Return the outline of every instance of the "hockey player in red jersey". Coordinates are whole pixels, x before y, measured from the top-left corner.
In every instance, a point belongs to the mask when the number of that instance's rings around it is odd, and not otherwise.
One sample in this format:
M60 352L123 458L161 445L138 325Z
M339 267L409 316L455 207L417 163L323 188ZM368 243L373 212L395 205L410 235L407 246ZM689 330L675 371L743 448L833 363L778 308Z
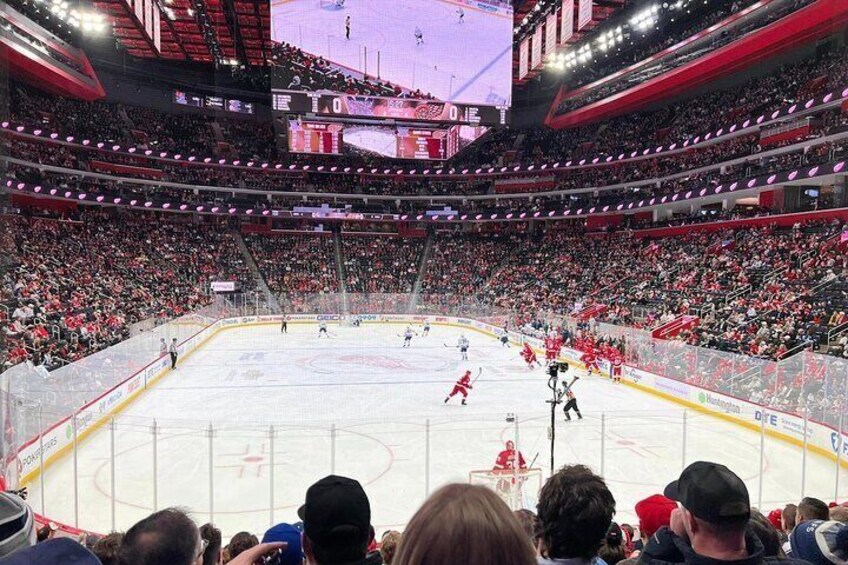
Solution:
M527 468L525 459L521 453L515 450L514 441L508 440L505 445L505 449L498 454L493 470L495 471L508 470L513 470L516 468L515 463L518 458L518 468L523 470Z
M552 332L544 341L546 362L550 363L556 360L559 356L561 345L561 339Z
M611 372L610 370L611 377L614 383L620 383L622 374L623 360L622 355L618 351L614 351L610 356Z
M535 352L529 344L526 342L520 354L525 361L531 369L537 364L541 365L538 360Z
M454 395L459 394L463 396L461 403L463 405L467 405L466 401L468 393L467 391L473 388L471 382L471 372L469 369L455 384L453 390L446 398L444 402L447 403Z
M591 375L593 371L600 374L600 370L597 361L597 356L593 347L590 346L583 354L580 359L584 364L588 373Z
M518 483L514 473L515 469L526 470L527 465L522 453L516 451L513 441L508 440L505 445L505 449L498 454L493 470L499 477L496 486L496 491L503 497L509 496L517 482L519 487L523 484L523 477L519 477Z

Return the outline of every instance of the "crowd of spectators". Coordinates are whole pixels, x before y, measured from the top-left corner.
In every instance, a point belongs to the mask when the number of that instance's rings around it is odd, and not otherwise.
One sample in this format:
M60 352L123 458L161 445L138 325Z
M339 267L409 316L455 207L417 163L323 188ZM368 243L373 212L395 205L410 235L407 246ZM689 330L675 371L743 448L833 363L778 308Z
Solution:
M696 460L662 490L637 502L631 510L639 520L635 525L614 522L618 502L604 479L584 465L567 465L557 470L541 487L535 508L512 511L501 497L515 486L492 489L482 485L448 484L435 491L411 517L403 531L386 530L377 541L368 494L357 480L331 474L310 486L295 522L274 525L261 536L239 531L224 545L221 531L210 523L198 526L185 509L172 508L156 511L124 531L104 535L81 535L78 540L59 535L47 525L36 533L32 511L16 494L2 493L4 511L24 515L3 531L0 558L11 565L30 563L78 563L82 565L252 565L259 562L279 565L441 565L451 563L474 565L561 565L567 563L609 565L730 565L738 562L753 565L840 565L848 548L848 507L809 497L765 513L753 507L744 480L723 464Z
M252 255L269 288L278 295L286 295L290 300L304 294L336 293L339 288L339 280L335 258L332 234L317 232L313 234L247 234L245 240Z
M413 285L421 267L421 257L424 247L424 240L398 237L344 236L342 240L343 270L346 289L349 293L409 294L413 289Z
M240 280L248 290L253 280L229 229L215 224L196 224L188 218L180 220L137 214L127 215L89 211L64 218L4 216L4 259L1 298L2 336L7 354L3 362L5 367L27 360L50 369L129 338L130 325L152 318L173 318L192 311L210 302L209 283L216 280Z

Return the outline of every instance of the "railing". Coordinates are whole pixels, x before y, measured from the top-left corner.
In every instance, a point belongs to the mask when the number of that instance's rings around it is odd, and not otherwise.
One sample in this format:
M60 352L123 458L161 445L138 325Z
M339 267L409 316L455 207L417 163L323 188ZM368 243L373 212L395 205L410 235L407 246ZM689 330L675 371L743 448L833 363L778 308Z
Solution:
M781 276L789 270L788 267L783 267L772 270L763 277L763 283L770 283Z
M827 344L830 345L835 341L837 337L848 331L848 321L841 324L832 328L828 331L827 338Z
M749 293L753 290L753 286L749 284L740 287L726 294L722 302L726 305L734 301L738 298Z
M802 269L805 262L815 255L818 252L815 250L811 250L801 254L798 258L797 267L798 269Z

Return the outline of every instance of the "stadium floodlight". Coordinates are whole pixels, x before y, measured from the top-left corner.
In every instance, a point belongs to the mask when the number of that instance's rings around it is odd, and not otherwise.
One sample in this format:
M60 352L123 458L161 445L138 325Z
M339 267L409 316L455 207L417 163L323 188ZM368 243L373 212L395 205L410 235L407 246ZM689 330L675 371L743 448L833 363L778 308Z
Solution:
M658 16L659 6L655 4L642 10L633 16L629 21L631 27L644 33L654 27L658 21Z

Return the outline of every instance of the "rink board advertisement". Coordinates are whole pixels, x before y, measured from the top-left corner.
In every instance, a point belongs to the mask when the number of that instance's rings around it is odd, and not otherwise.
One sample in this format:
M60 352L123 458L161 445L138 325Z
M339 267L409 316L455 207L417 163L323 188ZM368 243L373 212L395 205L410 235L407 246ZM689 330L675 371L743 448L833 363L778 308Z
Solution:
M808 420L796 415L764 407L732 396L709 390L658 375L629 366L624 366L623 377L638 387L693 407L699 410L723 416L752 429L764 429L768 432L793 442L803 444L805 434L807 444L833 456L841 449L843 459L848 458L848 435L843 433L841 438L838 432L826 425Z
M432 99L474 105L511 106L513 10L509 2L474 0L434 1L424 0L271 0L271 40L278 45L277 63L272 72L272 89L279 90L343 93L354 91L405 99L411 94L417 99ZM368 81L367 87L354 83Z
M764 429L772 434L796 444L803 443L806 431L807 444L818 451L832 457L841 450L843 459L848 460L848 435L838 433L828 426L775 410L766 409L756 404L727 395L707 390L629 366L623 366L624 379L639 388L702 411L726 418L752 429ZM40 437L31 438L18 453L21 485L31 481L38 473L42 458L47 465L89 434L107 422L131 401L169 372L170 361L167 355L155 360L119 384L88 403L75 414L56 423ZM503 328L475 320L448 316L423 316L364 314L356 316L365 324L374 323L421 324L426 320L432 324L462 327L496 337L503 335ZM206 341L220 331L255 325L279 325L284 315L269 316L248 316L220 319L179 344L178 353L181 358L202 347ZM322 321L337 323L349 317L341 315L316 315L295 314L284 316L291 323L315 323ZM542 340L511 331L507 333L516 344L529 343L538 350L543 350ZM579 351L563 347L560 359L576 366L582 365ZM609 362L599 359L602 371L609 371Z

